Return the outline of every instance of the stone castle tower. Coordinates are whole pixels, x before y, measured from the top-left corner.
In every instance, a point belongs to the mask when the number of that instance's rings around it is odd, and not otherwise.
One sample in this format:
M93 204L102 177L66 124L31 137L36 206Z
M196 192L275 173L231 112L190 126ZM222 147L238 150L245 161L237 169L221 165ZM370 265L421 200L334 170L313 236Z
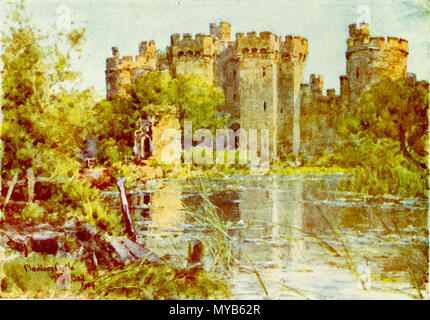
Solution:
M294 114L299 106L296 102L302 80L304 67L308 52L308 44L306 39L301 37L287 36L283 39L276 35L269 32L261 32L258 37L254 31L245 35L237 33L236 46L239 68L240 123L242 129L269 129L272 150L275 155L280 145L291 149L293 137L293 128Z
M360 25L354 24L349 25L349 37L347 41L346 62L347 75L341 79L341 91L345 92L348 91L350 108L354 108L362 93L373 84L382 78L388 78L395 79L406 78L407 74L408 40L392 37L371 37L368 23L361 23Z
M118 48L114 47L112 49L113 57L106 59L106 86L107 98L111 99L116 96L124 93L126 86L134 81L141 73L156 70L157 63L156 52L156 47L154 41L149 42L143 41L139 44L139 53L134 60L132 56L125 56L120 59Z
M415 80L415 75L407 72L408 40L391 37L371 37L368 23L361 23L360 25L354 24L349 25L349 36L347 40L346 61L346 75L340 76L340 94L336 95L335 89L327 89L325 95L323 76L312 74L309 83L301 84L301 140L301 152L308 154L324 151L330 152L339 140L336 136L336 129L338 119L334 115L342 113L342 109L354 112L359 102L361 95L375 83L383 78L399 79L408 78Z

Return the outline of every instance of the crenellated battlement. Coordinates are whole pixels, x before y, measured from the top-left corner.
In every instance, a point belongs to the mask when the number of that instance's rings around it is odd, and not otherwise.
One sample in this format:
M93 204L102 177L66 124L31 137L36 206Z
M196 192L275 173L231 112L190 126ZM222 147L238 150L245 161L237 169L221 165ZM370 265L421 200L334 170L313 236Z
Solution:
M371 37L369 24L361 24L359 29L356 24L349 25L349 32L350 36L347 40L347 49L346 53L347 65L347 79L343 86L341 82L341 96L349 101L349 106L352 108L356 106L362 94L367 88L369 83L373 83L382 78L400 79L406 77L407 69L407 57L409 53L408 45L408 41L404 39L396 37Z
M336 92L334 88L329 88L331 89L327 89L326 92L326 96L329 98L335 98L336 96Z
M281 52L281 57L283 62L292 61L294 58L294 62L303 63L305 62L308 54L308 41L306 38L299 36L288 35L285 37L285 41L281 42L280 46Z
M117 47L112 47L112 51L113 57L107 58L106 61L106 71L113 71L125 69L134 69L138 68L151 69L155 69L156 65L156 49L155 42L152 40L148 42L144 41L140 42L138 50L139 54L135 57L131 56L124 56L120 59L119 51Z
M349 30L349 34L350 38L359 39L361 39L366 38L370 36L370 25L367 23L363 22L358 25L356 24L351 24L348 26Z
M279 52L279 37L275 34L268 31L264 31L257 35L257 32L248 32L245 37L244 33L236 33L236 47L238 56L243 56L254 55L254 56L271 54Z
M324 88L324 79L322 75L312 74L310 76L310 81L311 91L316 92L320 92L321 95Z
M216 47L214 43L214 39L212 35L207 35L199 33L195 34L194 38L190 33L185 33L181 38L179 34L175 34L171 36L171 52L172 56L176 58L189 57L195 57L193 56L202 57L214 57Z
M231 37L231 24L223 21L218 25L215 23L210 23L210 34L216 39L218 39L222 41L230 41Z
M349 25L349 36L350 36L347 40L347 54L353 52L361 50L397 50L401 51L405 54L408 54L408 42L407 40L395 37L371 37L369 24L365 23L361 23L359 28L357 24L353 24Z
M407 55L409 51L408 48L408 41L401 38L393 37L387 36L389 37L370 37L365 39L355 38L347 38L347 55L353 52L363 50L395 50L400 51L404 54Z

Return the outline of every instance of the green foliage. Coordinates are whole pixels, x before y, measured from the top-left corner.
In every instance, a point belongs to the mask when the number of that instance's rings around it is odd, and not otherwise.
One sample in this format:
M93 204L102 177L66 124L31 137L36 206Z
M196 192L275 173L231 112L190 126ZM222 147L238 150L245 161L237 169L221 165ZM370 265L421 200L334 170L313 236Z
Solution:
M130 101L135 107L152 116L160 117L159 106L171 106L175 107L176 115L181 123L185 120L192 121L194 130L201 128L214 129L222 127L227 121L218 114L218 109L224 104L224 98L222 90L210 85L204 80L190 74L180 75L173 79L167 72L152 72L139 77L137 80L129 89Z
M357 115L360 122L360 130L359 137L366 137L370 139L374 142L378 139L383 138L387 138L400 143L400 150L403 156L423 168L426 168L426 160L428 153L427 147L428 135L428 110L429 106L428 93L428 85L407 80L399 80L395 81L388 79L384 79L374 85L368 92L364 94L361 100L361 106Z
M341 187L358 192L365 192L373 195L382 194L395 194L405 196L427 197L428 189L427 170L428 146L428 84L406 80L396 80L384 79L377 83L363 95L357 112L346 115L338 130L338 134L342 144L332 159L335 164L345 167L356 167L352 180Z
M87 126L92 115L92 109L88 107L94 99L94 93L90 90L78 90L74 86L80 75L71 69L69 61L69 54L79 46L84 37L84 30L73 30L66 38L68 53L64 53L59 48L61 41L59 37L55 45L46 45L46 41L52 40L53 36L41 32L32 25L30 20L25 14L22 4L18 4L14 7L6 9L11 11L12 19L6 22L6 27L2 35L2 58L4 65L2 73L2 109L4 120L1 133L1 137L4 143L3 174L7 176L12 169L17 169L23 172L30 167L34 167L37 175L52 176L53 166L69 158L75 157L87 132Z
M166 72L150 72L139 77L134 84L130 85L126 95L109 101L105 100L95 105L96 115L93 125L94 133L100 139L98 160L111 164L121 159L129 159L132 155L132 151L134 140L134 132L138 127L139 119L144 115L152 116L155 124L167 114L172 114L176 116L182 125L184 120L192 121L193 129L206 128L213 130L223 127L226 123L227 119L219 114L218 110L224 103L223 91L192 75L181 75L174 79Z
M2 161L2 176L9 180L13 171L18 170L23 178L26 169L33 167L36 176L50 178L50 198L37 205L32 205L19 212L14 208L5 211L5 217L12 219L18 219L35 223L52 223L61 224L70 217L77 217L111 233L122 234L121 216L107 209L100 199L99 191L91 187L89 182L79 180L80 164L77 160L77 154L88 134L93 133L90 129L96 110L93 106L95 98L94 92L88 89L82 90L76 88L80 75L72 70L69 57L78 50L85 38L85 29L76 29L67 34L52 35L42 33L33 26L31 20L25 13L23 3L18 3L4 9L11 11L2 36L2 58L4 65L2 72L2 110L4 117L1 134L4 145L4 155ZM112 144L106 149L112 159L118 152Z
M26 206L23 210L18 211L13 206L6 208L5 213L6 220L18 220L24 222L36 224L43 224L62 225L69 219L76 218L112 235L123 235L125 231L121 213L116 210L110 208L101 199L100 190L91 187L90 182L73 178L62 178L56 182L48 184L49 188L50 198L46 200Z

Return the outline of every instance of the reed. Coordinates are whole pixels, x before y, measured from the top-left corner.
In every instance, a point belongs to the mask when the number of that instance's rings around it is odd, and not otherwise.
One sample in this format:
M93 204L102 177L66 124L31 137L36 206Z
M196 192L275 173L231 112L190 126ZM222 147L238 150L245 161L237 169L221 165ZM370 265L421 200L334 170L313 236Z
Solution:
M232 255L232 247L239 248L239 244L227 233L226 229L219 216L218 208L211 202L207 195L207 191L208 189L202 179L198 179L194 182L190 182L191 186L201 195L202 201L199 208L190 208L185 205L187 213L195 223L197 223L205 227L208 231L209 239L205 241L205 243L212 258L212 270L219 267L224 268L224 271L229 271L229 267L235 262ZM268 291L257 269L250 259L245 254L243 257L250 266L266 296L268 296Z

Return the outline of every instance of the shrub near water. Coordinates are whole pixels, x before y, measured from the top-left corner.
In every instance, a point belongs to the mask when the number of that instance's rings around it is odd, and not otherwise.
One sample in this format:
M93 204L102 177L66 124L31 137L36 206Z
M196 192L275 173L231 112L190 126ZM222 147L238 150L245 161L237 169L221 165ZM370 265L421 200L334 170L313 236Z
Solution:
M350 143L344 146L343 152L335 155L333 161L343 166L350 167L354 167L352 173L352 179L340 185L341 189L373 195L393 194L401 196L416 197L426 197L428 192L428 169L423 169L418 167L413 163L404 158L399 149L399 144L388 139L381 139L375 142L368 140L361 141L356 143Z
M90 182L80 180L76 178L67 178L52 185L50 198L40 202L29 205L21 210L17 210L13 207L7 208L5 214L7 219L28 223L41 224L46 223L59 226L63 225L65 221L71 218L77 218L112 235L123 235L126 230L122 221L121 211L110 208L101 199L100 190L91 187Z

